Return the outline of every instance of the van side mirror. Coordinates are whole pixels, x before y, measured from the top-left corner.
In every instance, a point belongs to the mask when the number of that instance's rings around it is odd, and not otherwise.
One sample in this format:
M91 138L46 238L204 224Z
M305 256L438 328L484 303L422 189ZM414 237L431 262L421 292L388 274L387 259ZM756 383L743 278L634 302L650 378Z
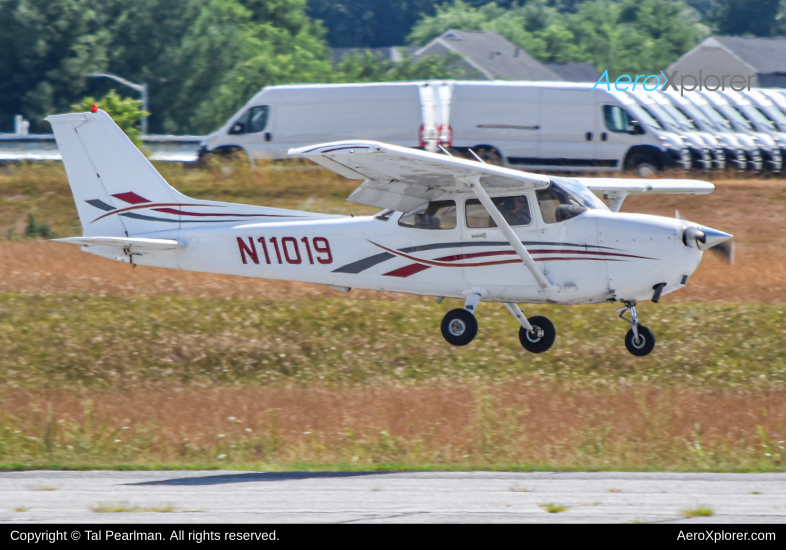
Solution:
M238 122L233 125L229 132L229 134L242 134L244 130L244 127L242 123Z
M628 133L632 135L641 135L645 133L644 129L641 125L637 123L632 123L628 128Z

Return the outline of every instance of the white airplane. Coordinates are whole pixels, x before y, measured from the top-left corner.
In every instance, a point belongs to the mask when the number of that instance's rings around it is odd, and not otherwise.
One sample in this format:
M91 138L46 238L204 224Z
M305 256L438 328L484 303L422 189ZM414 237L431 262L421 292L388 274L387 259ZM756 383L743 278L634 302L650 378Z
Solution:
M336 290L366 289L461 299L464 305L445 314L441 332L450 345L468 345L477 334L476 310L480 301L503 303L520 324L519 339L524 348L537 354L552 348L557 333L553 324L543 316L526 317L517 304L583 304L621 301L618 313L630 326L625 339L627 349L637 357L651 353L656 338L636 317L636 303L659 298L684 286L699 264L704 250L729 240L732 235L680 219L617 212L627 195L658 193L709 194L715 187L706 181L567 178L528 173L440 154L369 141L343 141L290 150L290 154L309 159L345 177L363 181L347 200L386 209L375 216L351 217L191 199L172 188L104 111L49 116L62 156L83 229L83 236L55 240L80 245L86 252L135 265L324 284ZM610 200L611 210L598 197Z

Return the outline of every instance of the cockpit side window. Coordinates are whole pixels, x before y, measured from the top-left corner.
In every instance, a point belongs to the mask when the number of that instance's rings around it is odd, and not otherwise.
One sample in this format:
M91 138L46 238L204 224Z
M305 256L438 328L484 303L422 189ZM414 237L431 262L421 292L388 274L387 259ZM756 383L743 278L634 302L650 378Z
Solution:
M457 225L457 215L456 202L452 200L446 200L444 201L432 201L423 205L412 211L401 216L398 222L400 226L405 227L423 229L440 230L455 229Z
M531 224L531 214L528 199L526 195L516 195L514 196L492 197L492 201L498 209L510 226L514 227L519 226L526 226ZM478 199L468 199L465 204L465 211L467 226L469 228L493 228L498 226Z

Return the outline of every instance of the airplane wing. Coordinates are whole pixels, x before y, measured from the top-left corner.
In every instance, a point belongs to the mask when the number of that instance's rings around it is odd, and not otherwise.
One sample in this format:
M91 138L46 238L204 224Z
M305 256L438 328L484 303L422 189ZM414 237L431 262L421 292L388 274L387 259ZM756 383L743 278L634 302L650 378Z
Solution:
M701 180L677 179L663 179L659 180L651 179L599 178L573 178L591 190L595 195L611 201L610 207L612 211L617 212L628 195L643 194L685 194L704 195L712 193L716 187L712 184Z
M616 193L623 192L627 194L642 194L646 193L667 194L688 194L703 195L712 193L715 187L712 183L699 180L679 179L663 179L659 180L647 179L603 178L573 178L587 187L597 195L601 196L605 193Z
M494 189L543 189L549 186L549 177L434 153L371 141L357 141L337 142L291 149L288 154L305 157L347 178L366 180L346 199L357 203L406 212L448 193L467 190L458 180L479 177L484 187Z

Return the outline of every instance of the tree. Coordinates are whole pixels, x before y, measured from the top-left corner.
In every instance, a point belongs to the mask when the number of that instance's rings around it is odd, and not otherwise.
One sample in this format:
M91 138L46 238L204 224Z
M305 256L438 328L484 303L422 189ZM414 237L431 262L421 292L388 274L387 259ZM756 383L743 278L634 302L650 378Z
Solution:
M138 123L149 114L141 109L141 100L120 97L115 90L111 90L108 94L99 100L90 97L86 97L80 102L71 106L71 112L83 112L90 111L93 105L109 114L115 122L138 147L142 147L141 130Z
M42 119L49 114L67 111L71 103L83 93L86 84L83 74L95 70L105 69L107 64L106 51L110 36L102 13L89 0L0 0L0 112L0 125L8 127L14 114L22 114L29 119L34 132L49 131L49 125Z
M322 21L327 29L327 40L331 47L362 47L371 48L397 46L402 45L408 32L418 19L425 15L434 14L434 6L443 0L309 0L308 13L312 18Z
M331 73L331 66L322 37L324 30L305 16L303 0L279 0L275 3L261 0L209 0L201 10L196 20L190 27L180 47L174 54L173 62L178 72L174 79L179 91L172 108L179 115L171 117L178 131L202 133L214 130L263 86L283 83L328 81Z
M415 25L408 38L409 44L422 45L451 28L496 31L540 61L591 61L602 71L608 69L610 74L618 75L623 72L657 72L668 65L697 43L700 31L695 12L682 3L672 0L624 0L620 2L609 0L591 0L581 3L575 13L562 13L542 0L535 0L505 10L493 2L476 8L468 5L462 0L438 7L434 16L424 18Z
M331 82L369 82L402 81L461 78L473 75L465 75L463 70L451 67L455 62L461 59L460 55L452 53L446 56L428 56L415 61L405 55L400 62L387 61L371 51L364 54L357 54L344 57L334 71Z
M777 18L781 5L780 0L727 0L716 15L718 31L722 34L729 35L740 35L769 36L775 33L778 23Z

